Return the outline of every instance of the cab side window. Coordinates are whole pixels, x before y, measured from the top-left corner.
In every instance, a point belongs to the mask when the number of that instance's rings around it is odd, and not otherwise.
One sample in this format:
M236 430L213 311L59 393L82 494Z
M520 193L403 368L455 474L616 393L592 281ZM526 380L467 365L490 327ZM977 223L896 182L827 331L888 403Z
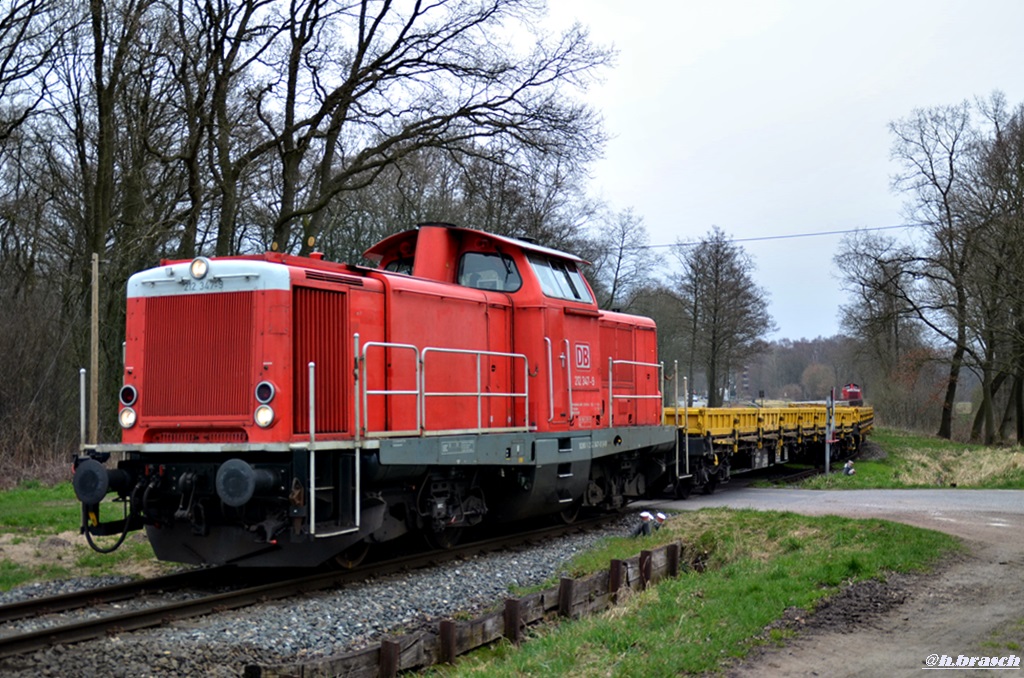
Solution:
M543 291L546 296L585 303L589 303L593 301L586 283L573 262L559 260L530 254L529 261L540 282Z
M522 279L514 262L509 256L496 253L467 252L461 257L458 274L458 283L463 286L479 289L509 292L517 291L522 286Z

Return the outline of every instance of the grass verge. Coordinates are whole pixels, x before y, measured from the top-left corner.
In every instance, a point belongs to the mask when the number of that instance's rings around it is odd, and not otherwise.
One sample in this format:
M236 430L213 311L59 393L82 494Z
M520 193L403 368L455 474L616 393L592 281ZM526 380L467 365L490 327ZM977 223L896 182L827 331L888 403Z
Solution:
M844 583L873 578L884 579L887 573L925 570L959 545L948 535L881 520L860 520L744 510L707 509L670 520L655 536L639 539L615 539L571 563L572 574L584 574L607 566L609 559L635 555L640 548L682 539L687 560L704 559L707 569L702 573L691 571L635 596L601 616L534 629L531 639L518 649L504 642L470 655L451 667L436 668L433 676L520 676L524 675L605 676L667 676L720 671L725 663L743 656L754 646L781 641L789 632L779 629L765 631L790 608L809 610Z
M118 550L111 554L104 555L92 551L78 532L80 521L80 507L69 481L48 487L31 480L11 490L0 492L0 592L30 582L72 577L116 574L149 575L167 571L175 567L157 561L143 533L133 533ZM113 542L114 536L101 539L103 546ZM108 511L112 508L105 504L104 509Z
M80 522L79 504L76 499L70 481L48 487L34 481L29 481L12 490L0 492L0 531L19 531L30 534L51 533L75 528Z
M889 429L876 429L869 440L885 452L884 458L856 461L856 476L845 476L839 473L811 478L800 483L799 487L806 489L861 489L924 488L949 487L983 489L1024 489L1024 450L1018 447L998 448L961 443Z

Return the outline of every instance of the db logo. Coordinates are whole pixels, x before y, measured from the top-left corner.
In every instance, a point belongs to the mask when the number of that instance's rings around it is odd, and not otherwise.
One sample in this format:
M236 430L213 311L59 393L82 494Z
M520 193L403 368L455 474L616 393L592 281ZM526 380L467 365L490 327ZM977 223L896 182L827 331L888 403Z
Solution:
M579 344L575 344L575 362L577 369L591 369L591 354L589 344Z

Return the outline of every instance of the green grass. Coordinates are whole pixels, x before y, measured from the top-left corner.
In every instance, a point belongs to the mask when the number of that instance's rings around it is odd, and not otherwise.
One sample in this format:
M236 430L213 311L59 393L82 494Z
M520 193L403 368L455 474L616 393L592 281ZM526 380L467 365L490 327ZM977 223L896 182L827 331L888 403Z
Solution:
M606 567L609 558L624 558L656 543L682 539L686 561L705 557L708 569L703 574L691 571L632 597L603 615L533 630L533 637L518 649L504 642L470 655L451 667L436 667L433 675L452 676L484 675L489 676L553 675L580 676L663 676L720 671L726 662L745 655L754 646L779 643L791 634L786 628L766 629L790 608L810 609L845 582L884 577L889 572L921 571L958 546L958 541L948 535L881 520L861 521L837 517L806 517L788 513L707 509L671 521L657 534L644 539L610 540L597 552L583 555L570 565L575 574Z
M0 592L28 583L60 578L131 573L146 569L152 572L168 571L175 566L157 562L143 533L130 534L124 544L112 554L99 554L92 550L77 532L81 521L80 506L69 482L49 487L30 481L11 490L0 492ZM120 516L120 506L104 502L105 520ZM105 537L97 539L102 546L112 545L116 537ZM16 549L23 555L16 560L11 555Z
M897 489L911 487L924 487L925 485L910 485L902 479L901 475L897 470L897 465L888 460L876 461L855 461L856 474L852 476L844 476L837 468L832 474L813 476L793 486L805 489Z
M31 533L51 533L58 531L76 529L80 522L80 506L75 496L70 482L63 483L50 487L45 487L35 482L30 482L8 491L0 492L0 531L10 531L15 530Z
M1012 624L1008 624L993 632L989 640L982 643L982 649L994 655L998 655L1014 653L1019 656L1024 646L1024 618Z
M44 565L36 567L28 567L9 562L5 560L0 560L0 591L6 591L17 586L35 581L67 578L73 576L70 569L60 565Z

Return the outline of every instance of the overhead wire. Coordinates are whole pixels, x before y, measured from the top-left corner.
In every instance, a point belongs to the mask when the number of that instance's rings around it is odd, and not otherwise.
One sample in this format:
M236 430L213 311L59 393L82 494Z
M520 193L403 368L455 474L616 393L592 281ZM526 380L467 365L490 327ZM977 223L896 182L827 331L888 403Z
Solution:
M729 243L740 243L789 239L849 234L859 232L892 230L922 227L929 225L924 223L909 223L896 225L873 227L863 227L850 229L791 234L757 236L742 238L726 238ZM673 247L687 247L699 245L701 241L688 241L664 244L654 244L631 247L626 249L651 249Z

